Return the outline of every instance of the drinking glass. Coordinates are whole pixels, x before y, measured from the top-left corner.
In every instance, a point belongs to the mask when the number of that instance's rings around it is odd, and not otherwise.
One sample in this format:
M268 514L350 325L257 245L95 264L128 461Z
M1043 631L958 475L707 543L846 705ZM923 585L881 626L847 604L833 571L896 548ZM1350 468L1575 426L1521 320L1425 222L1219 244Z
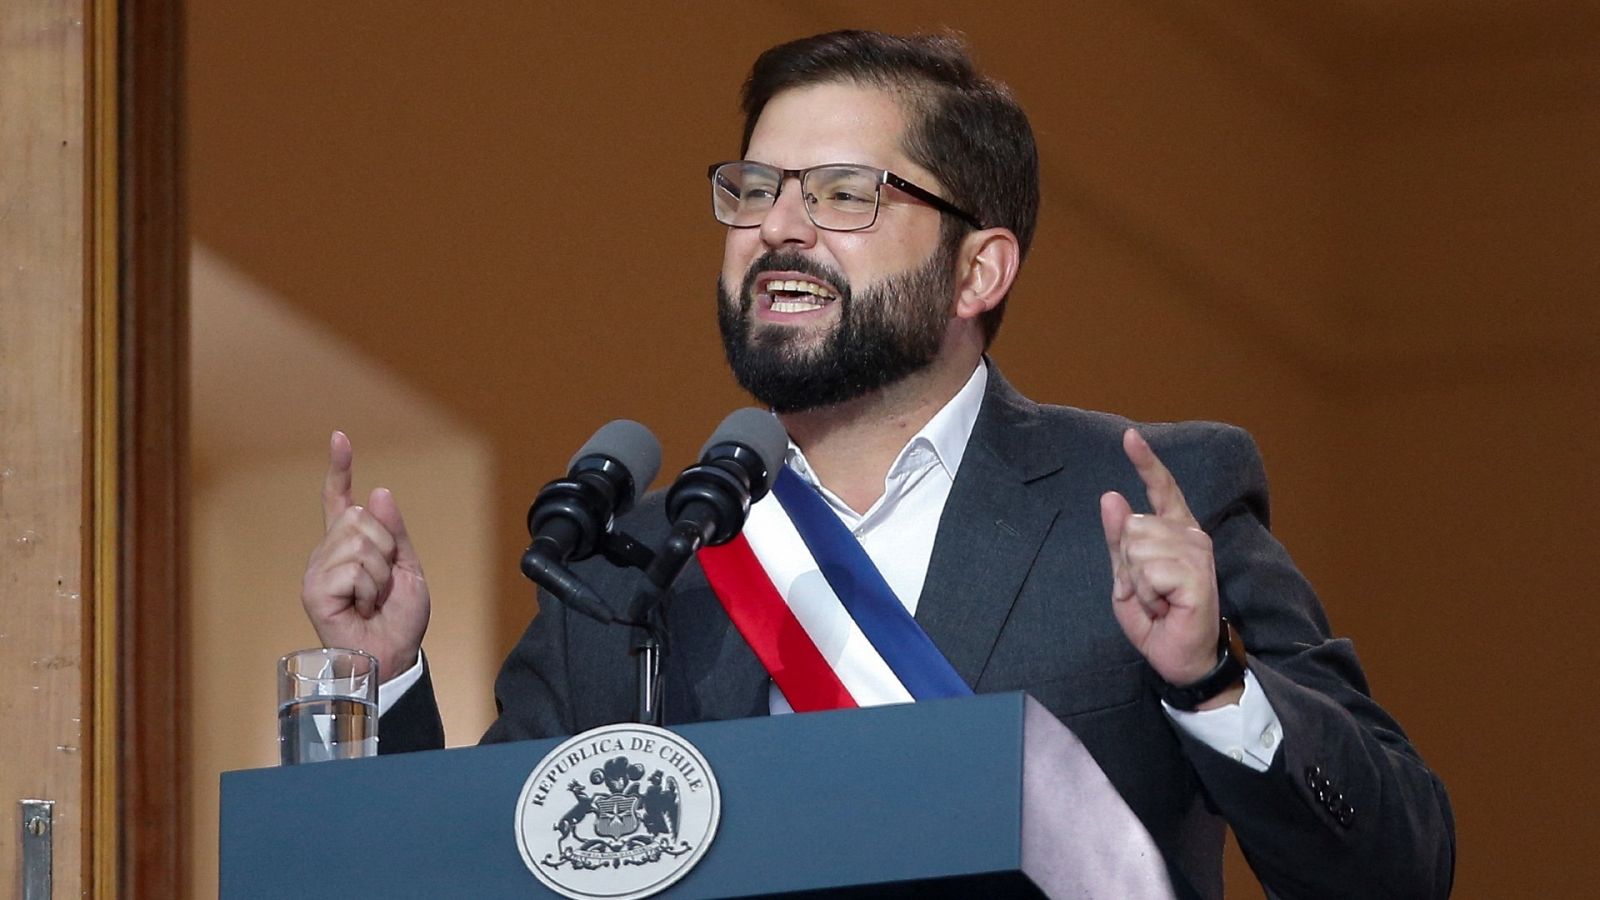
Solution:
M377 700L378 664L374 657L361 651L335 648L318 648L293 652L281 658L278 664L278 717L281 765L377 756L378 728Z

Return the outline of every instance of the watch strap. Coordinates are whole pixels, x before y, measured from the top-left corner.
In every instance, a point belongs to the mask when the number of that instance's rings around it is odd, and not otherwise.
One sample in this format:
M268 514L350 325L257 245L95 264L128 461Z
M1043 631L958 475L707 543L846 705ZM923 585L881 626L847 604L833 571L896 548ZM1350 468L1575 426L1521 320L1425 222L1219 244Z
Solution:
M1227 618L1223 617L1220 621L1218 639L1219 661L1213 669L1196 681L1181 686L1163 683L1160 696L1166 704L1178 711L1192 711L1236 684L1243 678L1246 667L1246 654L1243 642Z

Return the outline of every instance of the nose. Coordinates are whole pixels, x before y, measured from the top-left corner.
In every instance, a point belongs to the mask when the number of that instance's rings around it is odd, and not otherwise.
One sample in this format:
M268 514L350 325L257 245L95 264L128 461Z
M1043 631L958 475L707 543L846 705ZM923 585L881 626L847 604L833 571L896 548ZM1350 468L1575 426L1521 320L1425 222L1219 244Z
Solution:
M803 192L797 177L786 180L772 207L768 212L760 228L762 241L770 247L790 245L794 246L809 247L815 243L817 230L805 209Z

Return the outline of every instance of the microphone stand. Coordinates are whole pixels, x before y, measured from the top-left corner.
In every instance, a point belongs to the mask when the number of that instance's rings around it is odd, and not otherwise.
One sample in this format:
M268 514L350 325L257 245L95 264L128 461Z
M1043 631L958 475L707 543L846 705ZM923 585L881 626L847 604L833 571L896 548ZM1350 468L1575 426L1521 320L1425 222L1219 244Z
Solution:
M662 659L667 651L666 640L665 605L652 587L642 587L634 598L635 607L643 605L648 609L644 618L635 620L630 652L635 657L637 677L637 706L636 719L639 723L662 727L664 719L662 696Z
M667 590L704 541L702 534L692 524L677 524L661 549L642 567L647 579L634 596L628 617L635 628L629 650L636 658L637 682L637 722L661 727L663 723L662 682L661 662L668 653L665 598Z

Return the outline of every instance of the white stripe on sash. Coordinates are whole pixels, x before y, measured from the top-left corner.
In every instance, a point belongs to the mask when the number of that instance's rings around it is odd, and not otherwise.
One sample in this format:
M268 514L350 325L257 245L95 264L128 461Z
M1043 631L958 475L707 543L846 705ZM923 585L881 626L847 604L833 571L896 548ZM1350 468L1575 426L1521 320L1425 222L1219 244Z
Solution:
M809 550L776 499L771 494L753 505L742 533L776 589L859 706L912 702L912 697L855 622L821 572Z

